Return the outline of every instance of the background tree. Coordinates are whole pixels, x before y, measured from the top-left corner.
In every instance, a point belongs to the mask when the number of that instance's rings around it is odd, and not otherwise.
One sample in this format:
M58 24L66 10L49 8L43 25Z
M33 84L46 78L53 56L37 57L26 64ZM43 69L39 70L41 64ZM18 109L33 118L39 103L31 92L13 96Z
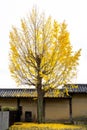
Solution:
M27 18L21 20L21 28L20 30L15 27L12 27L12 31L10 33L10 55L9 53L10 61L10 66L9 64L10 71L12 75L18 84L27 85L30 87L34 86L36 88L37 92L37 118L39 123L44 122L43 101L45 93L51 89L56 89L59 85L63 85L71 82L72 78L76 75L76 68L78 64L78 60L80 55L80 50L74 53L72 50L72 47L70 43L69 33L67 30L67 26L65 22L61 23L63 24L58 24L58 22L54 20L54 22L49 16L46 20L43 13L39 14L36 8L33 8L31 12Z

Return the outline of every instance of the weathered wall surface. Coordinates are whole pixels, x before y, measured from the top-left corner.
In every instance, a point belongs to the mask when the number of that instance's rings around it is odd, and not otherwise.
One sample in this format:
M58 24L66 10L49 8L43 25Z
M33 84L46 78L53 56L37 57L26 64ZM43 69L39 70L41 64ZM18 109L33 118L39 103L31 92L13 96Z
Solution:
M22 113L22 117L21 118L23 122L25 119L25 112L27 111L32 112L32 117L33 121L35 121L37 116L37 101L32 99L26 98L23 99L23 97L20 102L20 104L22 107L23 112Z
M17 105L17 99L15 98L0 98L0 106L5 107L15 107L16 109Z
M47 121L48 120L56 120L69 119L69 100L67 99L54 99L56 98L52 99L50 101L50 99L46 101L45 115Z
M48 120L56 120L69 119L69 99L63 99L59 98L61 99L55 98L47 98L45 101L45 119ZM72 98L72 112L73 118L78 117L86 116L87 118L87 95L85 94L74 94ZM25 112L27 111L32 112L32 117L33 121L36 121L37 115L37 100L34 100L30 98L20 98L20 104L22 107L22 113L21 120L24 121L25 119ZM15 98L0 98L0 106L4 107L3 106L13 107L17 108L17 99Z
M76 95L77 94L73 95L72 102L72 113L74 118L77 117L87 117L87 95L85 94L80 94Z

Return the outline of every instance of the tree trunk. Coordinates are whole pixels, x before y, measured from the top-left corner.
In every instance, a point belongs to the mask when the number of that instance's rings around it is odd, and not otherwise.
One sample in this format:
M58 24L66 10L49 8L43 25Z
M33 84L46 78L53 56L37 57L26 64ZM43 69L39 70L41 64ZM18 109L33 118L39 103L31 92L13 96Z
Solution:
M38 123L43 123L44 121L44 106L43 108L44 102L44 91L42 89L42 77L40 75L40 69L41 59L39 55L37 55L36 59L38 71L37 76L37 87L36 85L37 91L37 99L38 97L37 102L37 119Z
M38 92L37 106L37 119L38 123L44 123L45 121L45 115L44 112L45 114L44 105L44 95L42 91L40 89Z

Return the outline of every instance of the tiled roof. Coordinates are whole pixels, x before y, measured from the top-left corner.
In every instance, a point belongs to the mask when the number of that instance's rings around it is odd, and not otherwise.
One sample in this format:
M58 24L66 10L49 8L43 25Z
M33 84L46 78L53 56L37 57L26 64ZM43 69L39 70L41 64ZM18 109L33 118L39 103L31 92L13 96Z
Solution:
M24 89L18 89L20 88L16 89L18 88L14 89L0 89L0 97L33 97L31 98L37 97L37 94L36 89L26 89L22 88ZM50 91L45 94L45 97L64 97L64 96L63 92L62 92L58 94L57 90L53 90L55 91Z
M30 89L18 88L12 89L13 88L9 89L5 88L7 89L2 89L1 87L0 92L0 97L37 97L37 93L35 89ZM69 93L87 93L87 84L77 84L75 85L79 87L73 88L69 88ZM56 90L52 90L54 91L48 91L50 92L46 93L45 97L64 97L64 95L62 91L61 91L60 95L59 93L58 95Z
M16 88L14 89L0 89L0 97L36 97L36 90L34 89L23 89L25 88L21 89L17 88L19 89Z
M69 93L87 93L87 84L76 84L74 85L78 87L72 88L69 89Z

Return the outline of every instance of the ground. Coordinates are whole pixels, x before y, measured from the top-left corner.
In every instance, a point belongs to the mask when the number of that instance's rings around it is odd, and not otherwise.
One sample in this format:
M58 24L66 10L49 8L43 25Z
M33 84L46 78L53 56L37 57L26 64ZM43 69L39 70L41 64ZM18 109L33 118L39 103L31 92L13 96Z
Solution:
M9 128L9 130L86 130L86 125L72 125L58 124L54 124L56 123L52 124L50 123L46 124L42 124L30 123L25 123L19 122L21 123L16 123Z

